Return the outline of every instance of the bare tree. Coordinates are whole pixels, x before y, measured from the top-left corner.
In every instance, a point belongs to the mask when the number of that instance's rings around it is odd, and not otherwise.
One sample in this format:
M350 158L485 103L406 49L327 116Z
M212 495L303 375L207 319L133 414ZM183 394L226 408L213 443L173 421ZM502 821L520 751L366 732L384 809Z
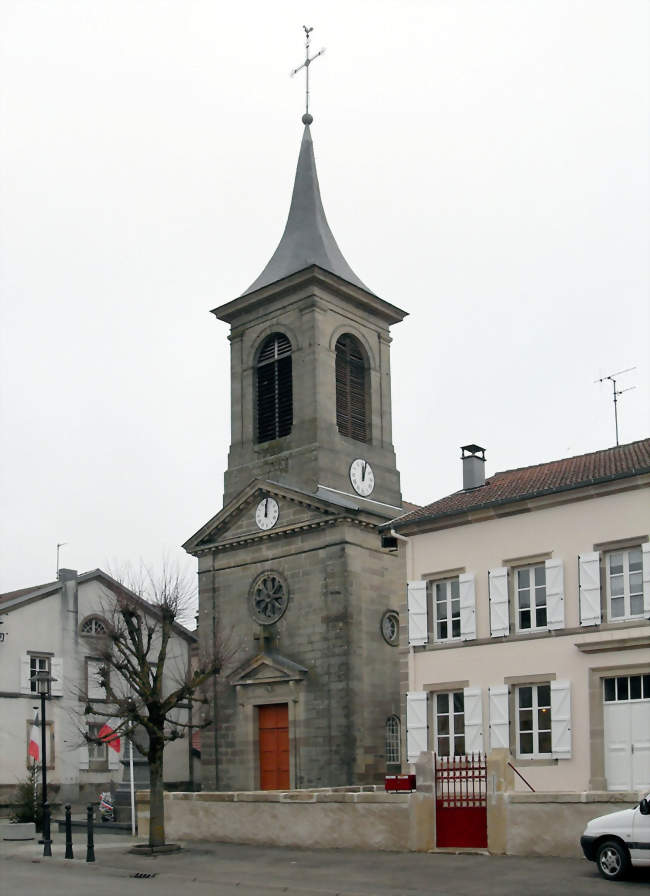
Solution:
M191 613L193 591L185 577L165 563L158 575L147 569L117 577L108 586L103 608L108 627L99 652L103 663L98 674L98 682L105 690L106 702L87 699L84 714L118 721L111 728L112 733L99 737L83 732L85 740L90 743L109 743L122 734L128 736L148 761L150 777L150 816L149 847L165 845L163 759L166 745L184 736L189 728L205 728L213 722L206 717L197 725L190 725L186 710L190 701L209 704L202 691L204 683L220 673L224 658L224 646L216 643L208 653L200 654L190 663L175 650L176 636L187 638L188 631L181 624Z

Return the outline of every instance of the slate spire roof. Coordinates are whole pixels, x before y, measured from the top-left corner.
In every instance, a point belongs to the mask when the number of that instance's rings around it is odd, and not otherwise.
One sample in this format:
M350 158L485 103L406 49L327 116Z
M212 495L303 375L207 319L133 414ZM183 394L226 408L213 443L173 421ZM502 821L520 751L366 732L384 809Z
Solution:
M260 275L242 295L247 294L315 265L369 292L367 288L350 267L340 250L327 222L321 199L310 128L307 122L302 138L289 214L283 235L273 255Z

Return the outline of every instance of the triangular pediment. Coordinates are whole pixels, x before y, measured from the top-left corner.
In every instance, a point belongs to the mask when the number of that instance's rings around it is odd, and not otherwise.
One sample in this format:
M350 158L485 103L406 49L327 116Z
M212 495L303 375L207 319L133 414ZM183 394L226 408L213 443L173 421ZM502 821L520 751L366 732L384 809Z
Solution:
M267 480L254 480L227 505L191 537L183 546L188 553L195 554L216 547L232 546L320 525L326 525L341 517L359 513L360 509L352 500L341 502L310 494ZM278 510L277 520L268 528L262 528L256 518L256 512L261 503L271 498Z
M302 680L307 673L306 669L298 664L274 652L258 653L242 665L229 676L229 682L233 685L248 685L278 683Z

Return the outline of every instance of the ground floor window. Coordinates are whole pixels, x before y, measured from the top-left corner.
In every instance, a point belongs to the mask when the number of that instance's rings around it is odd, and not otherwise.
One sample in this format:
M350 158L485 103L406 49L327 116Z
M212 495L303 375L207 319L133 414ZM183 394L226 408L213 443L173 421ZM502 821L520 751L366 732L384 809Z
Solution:
M516 713L517 729L517 755L522 758L544 758L552 755L551 722L551 690L550 683L523 686L517 687L517 709Z
M105 742L99 743L88 742L89 770L106 770L108 767L108 746ZM91 723L88 727L88 732L90 737L99 737L100 731L104 723Z
M39 672L44 672L51 676L51 658L48 656L40 656L32 654L30 657L30 688L32 693L39 694L38 685L36 677ZM51 681L48 685L48 697L51 692Z
M392 716L386 721L385 736L385 744L386 760L387 764L400 764L400 722L398 716Z
M464 694L462 690L453 692L439 693L435 694L434 731L434 751L440 756L456 756L465 754Z

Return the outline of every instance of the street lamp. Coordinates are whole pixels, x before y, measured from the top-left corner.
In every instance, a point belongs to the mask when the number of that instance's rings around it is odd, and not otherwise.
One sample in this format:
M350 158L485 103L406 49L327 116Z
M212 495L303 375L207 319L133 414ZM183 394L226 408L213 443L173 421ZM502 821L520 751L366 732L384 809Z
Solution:
M49 696L51 684L54 680L48 671L40 670L35 673L31 680L36 682L36 690L40 696L41 708L41 761L42 783L42 807L44 856L51 856L50 819L50 812L47 797L47 753L46 720L45 699Z

